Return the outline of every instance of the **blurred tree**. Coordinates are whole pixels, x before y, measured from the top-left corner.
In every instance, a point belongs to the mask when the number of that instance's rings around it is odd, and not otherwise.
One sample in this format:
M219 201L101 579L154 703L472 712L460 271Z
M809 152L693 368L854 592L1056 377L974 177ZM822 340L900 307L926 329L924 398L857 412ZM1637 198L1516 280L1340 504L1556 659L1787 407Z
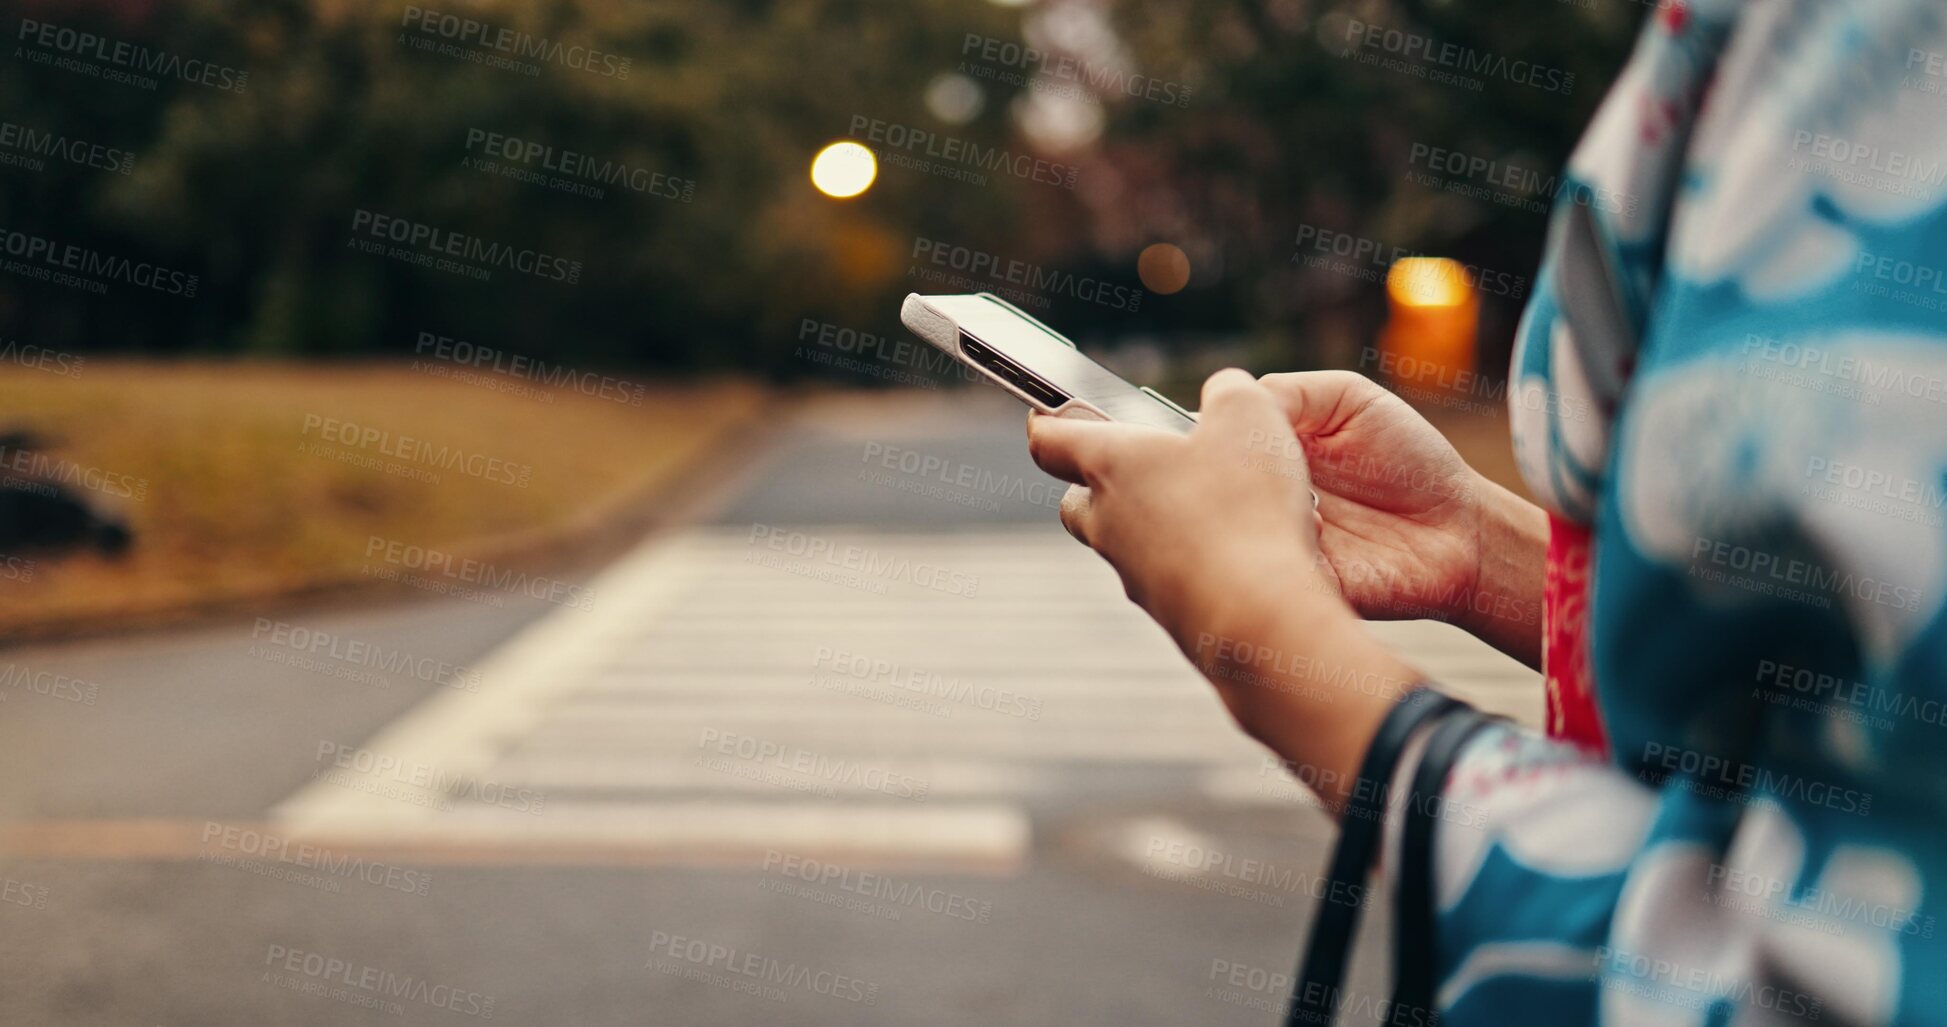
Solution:
M947 0L617 4L598 0L484 0L442 11L398 0L192 0L164 6L126 0L22 0L12 31L34 21L248 73L239 91L162 76L151 91L14 55L0 63L6 122L134 152L128 175L50 160L42 171L0 166L0 226L200 275L194 300L117 286L105 297L0 273L0 332L46 344L90 348L325 354L409 351L422 331L562 361L802 373L814 368L791 356L806 318L896 337L897 298L911 287L915 239L928 239L1136 288L1135 254L1157 239L1181 245L1193 262L1190 288L1127 312L1057 294L1050 315L1076 330L1255 331L1299 339L1301 319L1335 300L1289 263L1299 223L1357 230L1398 246L1452 251L1492 265L1531 267L1541 218L1411 186L1401 177L1414 142L1557 163L1620 56L1637 5L1604 0L1598 12L1561 2L1520 13L1376 0L1336 8L1306 0L1141 0L1105 10L1083 0L1051 0L1023 11ZM866 195L836 202L811 189L805 171L818 148L872 123L934 134L935 144L903 152L951 171L968 169L938 148L976 144L1081 167L1072 190L988 169L984 185L890 161ZM1477 95L1341 58L1335 43L1352 17L1573 70L1578 87L1565 97L1494 79ZM576 285L500 269L485 283L351 248L360 210L582 261ZM537 75L486 65L480 41L420 30L444 14L629 60L627 78L572 68L570 57L525 58ZM647 192L608 183L599 200L480 169L488 161L534 173L569 152L663 177ZM1097 92L1105 69L1132 69L1190 90L1180 105L1116 93L1058 102L1050 88ZM1026 44L1081 63L1063 66L982 56L983 41ZM484 153L485 132L549 148L526 165ZM944 76L973 112L928 105Z
M1182 325L1224 326L1271 335L1281 356L1347 363L1347 347L1369 337L1382 308L1379 285L1295 264L1302 228L1353 234L1383 250L1430 252L1531 279L1546 221L1529 206L1471 198L1413 182L1414 154L1443 149L1553 176L1618 69L1646 5L1626 0L1589 0L1504 7L1433 0L1145 0L1118 6L1120 32L1146 70L1197 84L1194 117L1150 105L1124 103L1098 160L1121 171L1127 211L1154 211L1148 233L1175 243L1220 272L1201 276L1175 307ZM1461 74L1482 84L1480 92L1419 76L1448 66L1377 47L1364 47L1395 64L1361 64L1354 56L1367 36L1394 29L1428 47L1450 45L1488 69L1546 68L1574 78L1567 90L1550 90L1518 81L1516 72ZM1490 296L1491 336L1508 337L1520 298ZM1341 336L1323 357L1315 353L1321 330ZM1535 75L1545 85L1562 77Z

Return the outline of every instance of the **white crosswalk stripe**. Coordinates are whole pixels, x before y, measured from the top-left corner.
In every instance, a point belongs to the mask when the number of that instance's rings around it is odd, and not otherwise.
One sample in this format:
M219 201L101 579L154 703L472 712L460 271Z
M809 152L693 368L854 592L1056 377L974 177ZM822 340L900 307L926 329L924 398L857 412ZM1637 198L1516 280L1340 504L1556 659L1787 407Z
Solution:
M588 846L717 856L773 849L903 859L1016 862L1030 849L1032 798L1085 768L1151 768L1178 773L1216 802L1296 802L1296 791L1267 776L1261 752L1232 727L1218 700L1161 632L1124 598L1111 570L1068 538L1043 530L998 529L928 534L761 527L741 530L695 529L644 546L596 579L589 609L560 609L539 620L481 664L478 692L442 691L362 745L329 753L315 778L275 811L293 833L379 841ZM1448 628L1403 623L1373 628L1406 644L1435 677L1504 709L1538 695L1530 673Z

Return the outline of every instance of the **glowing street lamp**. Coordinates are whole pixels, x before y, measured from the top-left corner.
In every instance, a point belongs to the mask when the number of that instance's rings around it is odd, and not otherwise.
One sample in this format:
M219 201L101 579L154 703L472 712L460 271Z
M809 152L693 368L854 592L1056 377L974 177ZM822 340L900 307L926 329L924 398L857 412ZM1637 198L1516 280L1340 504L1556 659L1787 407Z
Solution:
M1383 352L1390 358L1381 365L1389 376L1414 382L1451 381L1474 370L1479 312L1479 298L1463 264L1449 258L1411 257L1398 260L1389 270L1386 283L1390 315L1379 340Z
M813 184L819 191L832 198L843 199L854 197L866 191L875 182L877 170L876 159L870 149L856 142L842 141L826 145L815 157L810 168L810 177Z

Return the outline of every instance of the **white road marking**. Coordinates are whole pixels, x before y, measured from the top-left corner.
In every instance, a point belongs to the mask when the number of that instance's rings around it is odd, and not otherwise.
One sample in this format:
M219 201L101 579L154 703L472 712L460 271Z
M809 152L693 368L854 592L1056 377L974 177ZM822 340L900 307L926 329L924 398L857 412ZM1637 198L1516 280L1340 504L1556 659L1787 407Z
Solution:
M690 853L711 859L760 858L770 850L872 861L948 861L1007 865L1018 861L1029 845L1029 823L1014 806L1004 803L959 803L906 807L838 802L754 802L742 797L646 802L620 806L609 804L559 804L534 817L492 808L462 808L434 820L338 822L323 836L340 845L479 844L511 849L610 848L648 854Z
M695 529L640 547L591 582L592 607L548 613L481 662L478 692L442 691L332 762L273 813L290 834L388 844L466 844L748 858L772 850L845 853L858 860L1018 863L1033 844L1027 803L1083 768L1154 767L1194 774L1184 780L1227 805L1285 801L1291 786L1264 772L1262 752L1232 726L1220 703L1165 636L1124 598L1111 570L1065 537L1046 530L998 529L941 534L901 534L826 527L783 533L802 552L778 552L746 530ZM1375 624L1375 633L1404 645L1431 676L1504 705L1540 699L1532 674L1441 625Z

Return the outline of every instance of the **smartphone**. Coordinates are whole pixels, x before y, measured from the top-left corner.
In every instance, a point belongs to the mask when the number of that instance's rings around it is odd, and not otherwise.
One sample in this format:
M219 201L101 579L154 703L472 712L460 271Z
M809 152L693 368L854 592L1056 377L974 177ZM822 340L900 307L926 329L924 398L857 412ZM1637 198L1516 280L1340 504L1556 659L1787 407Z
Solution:
M1141 424L1187 435L1196 427L1196 416L1151 388L1135 386L1079 352L1072 341L1001 298L988 293L925 296L909 293L902 307L901 321L915 334L976 370L1041 413ZM1310 492L1314 511L1320 505L1316 490Z
M925 296L910 293L902 306L901 321L916 335L967 364L1032 407L1044 413L1140 424L1187 435L1196 425L1195 416L1152 389L1135 386L1081 353L1066 337L1001 298L987 293Z

